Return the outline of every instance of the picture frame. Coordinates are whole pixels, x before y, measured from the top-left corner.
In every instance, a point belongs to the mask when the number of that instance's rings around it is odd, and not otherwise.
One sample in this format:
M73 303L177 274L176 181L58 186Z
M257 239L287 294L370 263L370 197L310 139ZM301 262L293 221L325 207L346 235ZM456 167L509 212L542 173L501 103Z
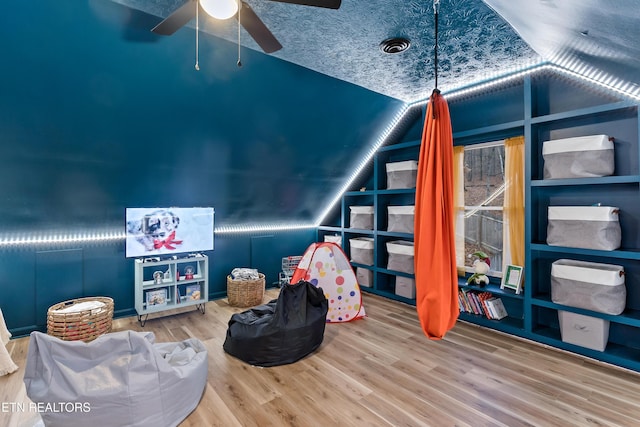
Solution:
M160 289L150 290L146 292L146 303L148 308L152 306L163 306L167 305L167 297L168 297L166 288L162 288Z
M201 288L200 284L197 284L193 285L187 285L185 291L185 295L187 300L194 301L200 300L201 298Z
M515 265L507 265L503 272L503 276L501 284L500 289L510 289L514 290L516 294L520 294L522 290L523 278L523 267Z

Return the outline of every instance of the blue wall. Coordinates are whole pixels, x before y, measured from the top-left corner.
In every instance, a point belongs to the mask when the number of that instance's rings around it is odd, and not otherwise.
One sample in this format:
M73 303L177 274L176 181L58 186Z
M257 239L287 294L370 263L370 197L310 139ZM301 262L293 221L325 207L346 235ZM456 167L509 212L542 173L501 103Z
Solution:
M14 3L0 18L0 146L0 215L2 223L0 238L60 235L76 232L124 231L125 207L182 206L214 206L217 226L289 221L310 222L316 218L384 127L402 106L401 102L248 49L242 49L243 68L236 67L237 46L205 34L200 37L200 73L194 70L195 31L185 27L169 38L150 37L148 29L160 20L107 1L40 0ZM52 303L85 295L107 295L115 298L117 314L133 313L133 265L124 256L124 241L76 245L0 247L0 303L11 331L22 334L42 325L43 311ZM270 235L216 236L216 250L210 254L211 297L224 296L226 274L235 266L256 266L268 272L267 280L276 280L281 257L301 253L315 236L311 230Z

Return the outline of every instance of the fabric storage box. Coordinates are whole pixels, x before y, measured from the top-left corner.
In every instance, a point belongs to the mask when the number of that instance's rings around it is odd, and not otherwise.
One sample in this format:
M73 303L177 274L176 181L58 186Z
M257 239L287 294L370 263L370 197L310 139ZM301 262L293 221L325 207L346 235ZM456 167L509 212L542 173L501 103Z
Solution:
M338 245L339 246L341 246L342 241L342 237L339 235L325 235L324 238L324 242L334 243Z
M373 230L373 224L374 210L373 206L350 206L350 228Z
M407 277L400 276L396 276L395 290L395 294L409 299L415 299L415 295L416 291L415 286L415 279Z
M387 231L391 232L408 233L413 234L414 230L414 220L415 206L388 206L388 224Z
M565 311L558 311L561 334L562 341L568 343L577 345L599 351L604 351L608 341L610 322L607 320Z
M620 247L621 241L621 230L618 217L619 211L618 207L598 206L548 206L547 245L602 250L614 250Z
M373 271L369 269L361 267L356 267L356 278L359 286L371 287L373 284Z
M387 189L394 189L413 188L416 186L417 170L417 161L413 160L396 162L386 164L387 184Z
M351 262L359 263L365 265L374 265L373 259L374 239L365 237L359 237L355 238L349 239L350 245Z
M613 315L618 315L624 311L626 303L626 290L624 274L624 270L622 266L565 259L560 259L552 263L551 274L551 298L554 303L581 308Z
M613 140L606 135L593 135L578 137L544 141L542 151L544 162L544 179L598 177L612 175L614 171L614 147Z
M398 271L410 274L414 274L414 247L413 242L405 241L392 241L386 243L388 255L388 261L387 268L390 270Z

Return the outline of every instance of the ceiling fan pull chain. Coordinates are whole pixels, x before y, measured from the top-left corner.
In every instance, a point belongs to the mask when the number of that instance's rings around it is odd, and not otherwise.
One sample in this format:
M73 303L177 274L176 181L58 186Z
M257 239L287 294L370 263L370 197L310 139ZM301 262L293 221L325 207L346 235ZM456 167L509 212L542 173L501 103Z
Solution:
M238 67L242 67L241 58L241 20L240 8L237 13L238 13L238 56L237 65Z
M199 63L199 1L196 1L196 41L195 64L195 68L198 72L200 70Z

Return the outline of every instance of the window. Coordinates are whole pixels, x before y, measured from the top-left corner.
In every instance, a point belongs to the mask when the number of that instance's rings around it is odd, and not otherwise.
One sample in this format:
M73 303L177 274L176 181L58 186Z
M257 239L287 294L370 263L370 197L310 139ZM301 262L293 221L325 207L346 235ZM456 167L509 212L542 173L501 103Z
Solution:
M456 248L458 252L458 265L464 259L464 266L458 267L466 272L473 272L474 253L480 251L486 253L489 257L491 265L489 276L501 277L503 261L503 229L504 225L503 208L505 193L505 150L504 141L489 142L465 147L463 154L463 194L464 208L463 212L464 224L464 244Z

